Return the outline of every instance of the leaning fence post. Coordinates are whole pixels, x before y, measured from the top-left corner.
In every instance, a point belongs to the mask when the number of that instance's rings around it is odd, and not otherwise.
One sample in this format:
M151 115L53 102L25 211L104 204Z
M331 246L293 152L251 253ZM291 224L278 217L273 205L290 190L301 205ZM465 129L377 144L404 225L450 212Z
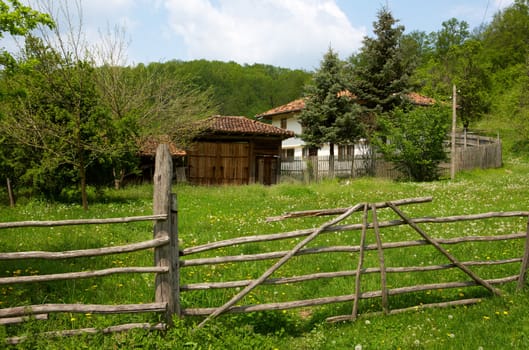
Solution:
M517 289L521 289L525 286L527 273L527 270L529 266L529 215L527 224L525 242L524 255L522 259L522 261L517 287Z
M170 243L156 248L154 253L155 259L155 266L169 268L167 273L157 273L155 281L155 302L167 302L166 313L166 322L171 325L173 313L179 314L178 295L178 244L176 214L176 197L171 194L172 176L172 159L167 144L160 144L156 150L154 181L153 208L154 214L167 214L166 218L162 220L157 220L154 225L154 238L170 237Z

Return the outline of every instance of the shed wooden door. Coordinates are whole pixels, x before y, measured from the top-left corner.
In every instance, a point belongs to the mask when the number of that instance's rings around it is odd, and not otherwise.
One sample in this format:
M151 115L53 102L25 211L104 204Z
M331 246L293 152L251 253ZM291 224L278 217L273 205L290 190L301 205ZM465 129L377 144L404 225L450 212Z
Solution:
M256 164L257 166L257 172L256 170L258 182L265 185L271 185L277 183L278 173L278 158L271 156L258 156Z
M210 185L231 184L239 185L249 183L249 144L245 142L235 143L209 142L201 142L194 145L193 149L189 154L189 181L196 184Z

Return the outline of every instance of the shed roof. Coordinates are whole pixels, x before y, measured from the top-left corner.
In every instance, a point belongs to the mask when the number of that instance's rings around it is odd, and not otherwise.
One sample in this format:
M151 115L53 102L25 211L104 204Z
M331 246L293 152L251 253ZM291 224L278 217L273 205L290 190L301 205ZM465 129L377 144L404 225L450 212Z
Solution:
M155 156L157 148L159 144L168 144L170 154L174 157L177 156L185 156L186 154L185 150L178 148L168 135L161 135L157 137L149 137L145 139L140 142L140 147L139 152L141 156Z
M208 135L235 135L272 136L279 137L283 139L295 136L294 132L265 123L247 118L243 116L224 116L216 115L199 122L200 126L202 127L201 136Z

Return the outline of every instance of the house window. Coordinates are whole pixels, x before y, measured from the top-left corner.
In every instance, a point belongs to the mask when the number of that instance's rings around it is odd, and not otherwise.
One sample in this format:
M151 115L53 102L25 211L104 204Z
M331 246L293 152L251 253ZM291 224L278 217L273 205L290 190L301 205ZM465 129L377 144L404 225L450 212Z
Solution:
M283 129L287 129L287 118L281 118L280 123L280 127Z
M338 159L343 160L351 158L354 154L354 145L339 145L338 148Z
M281 155L282 159L286 160L289 159L293 159L295 154L295 150L292 148L288 149L282 149L282 153Z
M312 156L317 156L318 154L318 148L314 147L304 147L302 153L302 154L304 158Z

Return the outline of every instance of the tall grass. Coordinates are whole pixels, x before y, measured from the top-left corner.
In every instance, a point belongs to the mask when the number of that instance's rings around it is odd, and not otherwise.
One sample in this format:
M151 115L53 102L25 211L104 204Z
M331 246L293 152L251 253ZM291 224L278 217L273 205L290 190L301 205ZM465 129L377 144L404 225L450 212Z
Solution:
M129 348L136 347L159 348L211 348L346 349L360 346L364 349L435 348L471 349L524 348L528 347L529 295L528 291L516 292L513 286L506 284L504 297L494 297L477 290L456 290L449 293L486 296L481 303L473 306L420 311L390 316L363 316L382 309L378 300L362 300L359 320L337 324L325 324L324 317L351 312L351 304L326 306L318 308L228 316L222 316L202 329L192 331L196 318L179 321L166 333L135 331L113 336L93 336L49 340L36 337L20 346L30 348ZM472 171L459 174L455 180L429 183L410 183L366 178L347 181L328 181L311 184L281 184L274 186L211 187L175 186L179 201L179 235L181 247L187 247L237 236L281 232L317 226L329 218L295 219L265 224L265 218L289 211L350 206L360 202L375 202L433 195L434 202L403 207L404 211L414 216L444 216L496 211L529 210L529 164L512 158L502 169ZM77 302L105 304L151 302L153 298L153 276L140 274L63 282L0 286L0 307L56 302L73 303ZM96 247L142 241L152 237L152 223L79 227L9 229L0 231L0 251L48 250L53 251ZM95 198L88 213L75 204L52 204L27 198L16 209L0 206L1 221L69 219L87 217L117 217L152 214L152 187L136 186L119 191L109 190ZM122 266L151 266L153 259L151 251L91 259L87 258L50 262L40 261L0 261L0 277L86 270ZM48 330L106 326L116 323L158 320L156 315L105 316L75 314L50 316L51 321L36 321L20 326L0 326L0 339L15 334L33 334ZM353 293L355 279L338 279L331 283L311 282L300 288L294 286L256 288L242 303L281 301ZM255 278L274 262L261 263L244 263L234 270L231 264L218 265L214 268L191 268L181 270L184 283ZM331 270L338 268L356 269L357 256L339 253L326 255L319 260L300 256L278 271L279 276ZM454 224L436 235L450 236L496 232L507 233L514 227L524 227L525 223L514 220L506 223L488 222L471 225ZM425 247L405 252L396 251L387 257L392 266L439 262L436 256L424 257ZM216 293L183 293L184 304L204 307L218 305L232 296L235 290ZM494 259L520 250L520 244L507 244L500 247L471 246L458 254ZM454 297L445 290L391 298L392 308ZM279 247L287 251L297 243L295 239L272 244L255 244L245 247L225 248L223 254L257 253ZM339 234L319 236L310 246L352 244L359 243L359 235ZM386 239L416 239L412 232L397 228L385 231ZM364 276L365 289L379 289L378 276ZM407 285L421 282L398 275L389 283ZM366 265L376 265L376 253L367 253ZM393 213L380 211L381 220L394 218ZM424 279L439 279L439 275L426 275ZM452 278L451 272L443 273L442 278ZM360 222L360 214L351 219Z

